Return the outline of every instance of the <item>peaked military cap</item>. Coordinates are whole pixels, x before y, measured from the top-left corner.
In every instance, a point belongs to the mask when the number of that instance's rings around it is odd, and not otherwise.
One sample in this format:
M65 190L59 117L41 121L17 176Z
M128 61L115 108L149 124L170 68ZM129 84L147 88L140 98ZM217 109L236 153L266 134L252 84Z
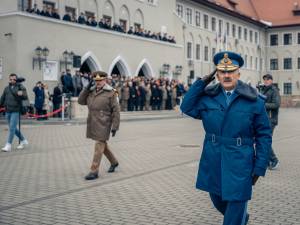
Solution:
M216 53L213 59L213 61L216 66L217 70L226 71L233 71L243 66L244 62L243 58L238 54L233 52L227 51Z
M93 79L96 81L100 81L106 79L108 75L106 75L108 74L102 71L96 71L92 73Z

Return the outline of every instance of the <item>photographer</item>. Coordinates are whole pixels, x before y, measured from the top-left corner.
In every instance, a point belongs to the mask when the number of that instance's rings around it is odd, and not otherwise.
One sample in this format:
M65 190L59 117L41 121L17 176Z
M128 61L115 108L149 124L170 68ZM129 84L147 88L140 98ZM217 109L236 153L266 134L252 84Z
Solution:
M10 74L9 77L9 84L4 90L0 100L0 106L4 106L6 109L6 117L8 122L9 130L9 134L8 136L6 145L1 150L7 152L11 151L11 147L14 136L15 134L21 141L17 149L24 149L25 145L28 145L28 141L25 138L21 133L17 127L18 122L19 123L21 107L22 107L22 100L28 99L27 94L25 87L20 83L24 81L24 79L17 79L17 75L15 74Z

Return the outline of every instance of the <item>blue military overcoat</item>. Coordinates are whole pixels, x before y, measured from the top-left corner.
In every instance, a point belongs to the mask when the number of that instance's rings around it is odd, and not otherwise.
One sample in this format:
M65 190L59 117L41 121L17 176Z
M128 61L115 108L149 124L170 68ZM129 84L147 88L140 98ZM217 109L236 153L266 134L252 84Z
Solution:
M201 80L197 80L191 87L185 96L181 105L182 112L196 119L201 119L206 133L201 157L196 185L197 188L221 196L223 200L230 201L243 201L251 199L252 189L252 175L264 176L267 168L272 139L270 124L265 110L264 99L257 92L254 88L240 81L237 84L229 104L227 104L225 95L222 86L219 84L212 85L205 87L205 83Z

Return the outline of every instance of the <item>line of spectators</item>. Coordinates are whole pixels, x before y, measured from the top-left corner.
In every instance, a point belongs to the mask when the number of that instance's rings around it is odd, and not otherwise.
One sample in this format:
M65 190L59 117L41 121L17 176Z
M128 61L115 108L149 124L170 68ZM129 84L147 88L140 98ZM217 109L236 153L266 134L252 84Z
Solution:
M182 97L187 90L188 87L183 83L173 79L171 80L167 78L161 78L157 79L138 76L139 77L126 77L118 75L113 75L108 78L108 83L118 91L120 104L122 111L131 111L156 110L172 110L179 104ZM91 78L91 75L87 73L82 73L78 71L72 76L69 69L67 72L63 72L60 79L62 84L62 92L77 97L82 89L87 86Z
M121 25L115 23L112 25L110 19L103 17L98 23L95 16L89 16L88 19L82 11L77 19L74 14L70 13L72 12L68 12L63 16L62 20L69 22L72 22L82 24L93 27L98 27L102 29L106 29L122 33L125 33L138 36L140 37L149 38L166 42L172 43L176 43L174 36L171 36L166 33L163 34L159 32L156 33L149 30L145 30L137 26L134 28L131 26L127 32ZM37 4L34 4L35 7L25 10L30 13L60 20L61 18L59 14L57 9L44 5L42 10L38 10Z

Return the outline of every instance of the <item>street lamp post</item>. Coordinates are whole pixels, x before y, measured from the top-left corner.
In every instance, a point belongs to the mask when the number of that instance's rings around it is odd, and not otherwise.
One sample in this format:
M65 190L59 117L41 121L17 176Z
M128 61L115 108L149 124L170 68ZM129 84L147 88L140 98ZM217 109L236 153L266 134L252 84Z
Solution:
M61 68L63 64L66 71L68 69L68 65L70 65L71 64L72 66L72 62L74 55L75 55L73 51L68 52L66 49L62 54L63 56L63 60L60 60L60 68Z

